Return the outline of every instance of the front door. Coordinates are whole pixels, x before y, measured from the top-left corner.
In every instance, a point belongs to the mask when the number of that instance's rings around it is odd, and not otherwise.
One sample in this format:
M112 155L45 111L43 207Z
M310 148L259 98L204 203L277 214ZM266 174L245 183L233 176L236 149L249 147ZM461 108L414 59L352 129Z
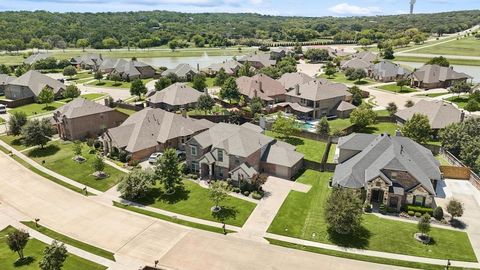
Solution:
M382 203L383 201L383 191L378 189L374 189L373 191L372 189L371 202L372 203Z

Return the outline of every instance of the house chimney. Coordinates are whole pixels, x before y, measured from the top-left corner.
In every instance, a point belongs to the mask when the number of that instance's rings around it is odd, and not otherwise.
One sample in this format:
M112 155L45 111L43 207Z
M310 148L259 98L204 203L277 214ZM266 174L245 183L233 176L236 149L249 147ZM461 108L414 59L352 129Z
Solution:
M295 93L296 95L300 95L300 91L299 84L296 84L294 90L295 88Z
M262 81L259 81L259 88L260 92L263 92L263 86Z
M258 92L255 88L254 90L254 97L257 97L258 96Z
M463 122L465 119L465 111L462 110L460 116L460 122Z

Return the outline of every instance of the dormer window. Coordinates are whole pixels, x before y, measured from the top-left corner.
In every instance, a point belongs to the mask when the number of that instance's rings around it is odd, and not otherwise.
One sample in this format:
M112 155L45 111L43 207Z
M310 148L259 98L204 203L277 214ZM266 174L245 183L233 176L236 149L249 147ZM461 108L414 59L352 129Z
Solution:
M222 150L218 150L217 159L219 162L223 162L223 151Z

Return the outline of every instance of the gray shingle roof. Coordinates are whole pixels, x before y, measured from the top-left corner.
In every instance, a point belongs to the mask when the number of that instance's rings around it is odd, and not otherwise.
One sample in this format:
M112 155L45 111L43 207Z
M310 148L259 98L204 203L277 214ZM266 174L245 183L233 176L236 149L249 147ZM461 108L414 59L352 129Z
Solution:
M188 64L183 63L176 66L176 67L172 69L168 69L161 73L162 76L166 76L171 73L175 74L179 77L185 77L190 73L194 73L194 74L198 73L198 71Z
M457 123L462 121L462 112L451 104L443 101L435 101L419 100L414 106L398 111L395 115L401 119L406 121L412 118L415 113L420 114L426 115L428 117L430 125L432 129L442 129L449 125L453 123Z
M260 63L265 67L273 66L276 64L276 60L271 60L270 58L270 54L253 54L251 55L247 55L239 59L238 62L242 63L249 62L256 62Z
M55 109L54 115L64 116L67 118L74 118L106 112L113 111L114 109L98 103L93 101L88 100L81 97L79 97L64 105L56 110Z
M24 63L27 64L31 65L40 60L46 59L46 58L50 57L50 54L48 53L36 53L31 55L24 60Z
M42 89L47 85L52 88L54 93L56 94L60 91L65 89L67 87L63 83L39 72L34 70L30 70L18 78L11 80L9 84L14 85L26 86L31 89L35 96L38 96Z
M152 103L163 103L168 104L172 106L181 106L197 102L202 93L183 83L175 83L165 88L160 91L157 91L146 100Z
M286 73L281 76L277 81L278 81L283 85L285 89L293 89L297 84L300 85L311 81L315 79L311 77L304 73L300 72L295 72L293 73Z
M286 91L282 84L266 75L262 74L258 74L252 77L243 76L236 79L237 86L241 94L247 96L251 99L257 96L266 101L272 100L274 96L282 95L286 93Z
M352 134L348 136L340 138L338 146L339 150L347 150L362 151L337 166L333 178L333 185L354 188L360 188L365 187L366 183L376 177L381 177L387 181L391 181L383 174L382 170L406 171L421 185L431 194L436 194L430 179L441 179L441 174L439 167L439 163L434 157L431 151L410 139L405 137L393 137L386 135ZM417 185L404 187L407 191Z
M235 171L242 170L247 176L249 178L254 177L252 176L258 173L252 166L250 166L246 163L242 163L241 165L233 169L230 173L234 173Z
M290 167L296 164L304 158L304 155L295 151L295 149L291 149L292 145L282 142L277 141L276 143L272 144L267 148L262 157L262 161L268 163L288 167Z
M453 67L444 67L437 65L425 65L420 68L416 70L412 73L412 76L419 81L421 81L424 83L436 83L451 80L468 79L473 77L464 73L457 72L453 70Z
M352 110L356 108L356 106L351 103L343 101L342 101L337 105L336 110L339 111L347 111Z
M0 74L0 85L5 85L9 83L14 80L15 80L15 77L9 76L5 74Z
M235 60L230 60L220 63L214 63L205 68L204 70L208 72L210 71L215 72L219 72L221 68L223 68L227 74L231 75L235 74L236 70L243 66L242 64Z
M378 63L373 65L372 68L372 72L374 76L387 77L391 77L402 76L407 75L408 71L399 65L389 61L383 60Z
M290 96L303 98L309 100L315 101L324 100L336 97L347 96L351 96L351 93L348 92L348 88L346 85L338 83L332 83L322 80L324 81L316 80L311 81L299 86L299 96L295 91L291 91L286 94Z

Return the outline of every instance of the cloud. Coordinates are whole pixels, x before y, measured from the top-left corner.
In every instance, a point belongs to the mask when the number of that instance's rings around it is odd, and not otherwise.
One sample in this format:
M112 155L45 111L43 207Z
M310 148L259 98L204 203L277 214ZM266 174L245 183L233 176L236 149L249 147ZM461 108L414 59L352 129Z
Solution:
M346 3L341 3L336 5L329 8L327 9L330 11L338 15L368 15L377 14L381 12L380 8L375 6L369 7L362 7L353 5Z

